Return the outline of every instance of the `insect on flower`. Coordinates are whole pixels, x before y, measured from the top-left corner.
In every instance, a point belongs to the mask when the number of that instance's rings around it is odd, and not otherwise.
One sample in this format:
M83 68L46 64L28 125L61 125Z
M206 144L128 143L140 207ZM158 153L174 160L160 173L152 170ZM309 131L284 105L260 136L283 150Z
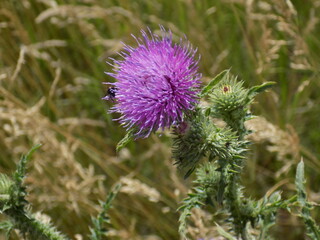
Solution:
M105 97L101 99L108 100L112 100L114 102L116 96L117 88L115 87L109 87L107 91L107 93Z
M113 83L107 83L113 86L108 91L107 96L103 99L110 100L115 100L115 106L109 111L120 113L119 121L127 130L135 128L135 137L145 137L149 136L151 132L170 127L183 121L185 112L192 110L197 103L200 84L201 75L198 71L198 60L195 60L196 50L193 50L189 42L181 39L179 44L172 41L172 33L161 27L162 38L149 30L148 32L142 31L142 38L138 38L134 36L138 46L134 48L125 44L124 51L120 52L121 60L112 59L113 63L109 63L114 67L112 73L106 73L110 76L114 77L117 81Z

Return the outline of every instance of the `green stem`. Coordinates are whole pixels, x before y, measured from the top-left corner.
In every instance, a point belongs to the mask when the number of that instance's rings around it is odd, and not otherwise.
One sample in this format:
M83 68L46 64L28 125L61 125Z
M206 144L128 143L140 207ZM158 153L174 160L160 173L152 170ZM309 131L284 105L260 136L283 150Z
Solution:
M240 172L233 166L238 166L242 167L244 163L243 164L243 159L232 159L230 162L232 173L228 182L229 182L226 191L228 202L231 212L231 216L232 216L235 229L237 235L241 235L242 240L250 240L251 238L248 232L246 227L248 220L248 216L243 214L243 208L245 207L241 198L240 189L241 189L240 180ZM237 132L239 142L243 139L246 134L246 130L244 124L244 116L239 119L235 119L232 115L229 115L228 124L233 130Z
M242 229L241 236L243 240L251 240L251 238L247 231L247 229L245 225Z
M242 200L240 196L240 185L238 182L239 178L238 174L234 173L231 177L228 185L226 191L226 196L227 202L229 206L235 229L237 235L241 235L242 239L245 240L249 239L246 227L247 220L247 216L243 216L241 209L243 208Z

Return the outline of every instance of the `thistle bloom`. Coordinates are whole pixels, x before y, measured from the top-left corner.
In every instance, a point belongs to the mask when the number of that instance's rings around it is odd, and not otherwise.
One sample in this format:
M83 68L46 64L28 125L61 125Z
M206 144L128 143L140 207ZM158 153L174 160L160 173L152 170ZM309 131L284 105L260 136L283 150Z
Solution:
M179 44L172 43L172 34L161 27L162 37L157 36L149 30L149 34L142 30L142 39L134 37L139 45L135 48L125 45L124 50L118 54L124 59L120 60L113 60L114 73L106 73L114 78L118 81L114 83L106 83L113 86L108 90L108 94L104 99L108 100L110 99L115 100L115 105L110 111L120 113L121 117L118 119L128 130L134 128L136 137L147 137L151 132L169 127L182 121L184 112L191 110L198 101L198 97L201 75L198 71L198 60L194 59L197 50L191 48L190 43L186 43L181 40Z

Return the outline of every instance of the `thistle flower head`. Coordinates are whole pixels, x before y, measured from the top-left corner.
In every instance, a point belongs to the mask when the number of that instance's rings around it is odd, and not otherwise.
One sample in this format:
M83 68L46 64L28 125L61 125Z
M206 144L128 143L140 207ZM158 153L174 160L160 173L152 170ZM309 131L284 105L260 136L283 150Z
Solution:
M106 73L118 80L114 83L110 83L116 91L112 97L115 101L115 106L110 110L121 114L119 121L128 129L134 128L138 130L134 133L138 137L147 137L151 132L169 127L182 121L185 112L192 109L197 102L201 75L198 71L198 61L194 59L197 51L192 49L189 43L184 43L181 39L179 44L173 43L171 31L167 32L161 27L163 37L160 37L150 31L149 32L141 31L143 38L135 38L138 44L136 48L126 45L123 52L118 53L124 59L120 60L113 60L114 73ZM111 99L107 95L104 99Z

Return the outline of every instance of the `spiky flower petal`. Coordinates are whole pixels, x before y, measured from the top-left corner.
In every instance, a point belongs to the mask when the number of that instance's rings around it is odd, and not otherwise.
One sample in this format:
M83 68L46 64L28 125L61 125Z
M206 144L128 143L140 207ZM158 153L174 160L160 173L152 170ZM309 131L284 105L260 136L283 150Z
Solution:
M124 58L121 60L113 60L114 73L107 73L111 76L115 78L118 82L110 83L116 91L113 98L117 102L111 111L121 114L119 120L127 129L136 128L135 135L138 137L147 137L151 132L169 127L182 121L185 112L192 109L197 102L201 75L198 71L198 61L194 59L197 51L192 49L189 43L184 43L181 39L179 45L172 42L172 34L161 27L162 37L157 36L149 30L149 33L142 31L142 38L135 38L138 44L136 48L125 45L124 51L118 54ZM110 99L110 96L106 96L105 99Z

